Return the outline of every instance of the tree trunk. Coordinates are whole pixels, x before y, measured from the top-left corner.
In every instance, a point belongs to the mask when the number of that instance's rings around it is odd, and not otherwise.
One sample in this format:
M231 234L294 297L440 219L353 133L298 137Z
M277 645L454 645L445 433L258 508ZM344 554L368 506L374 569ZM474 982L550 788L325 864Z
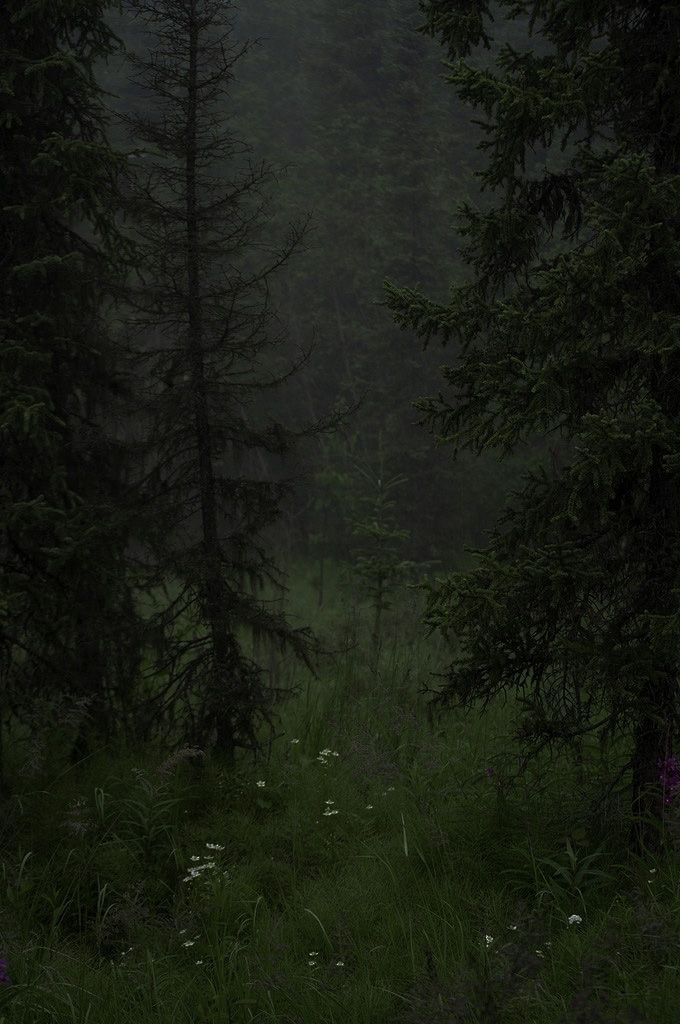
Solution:
M93 735L108 742L110 735L109 718L112 710L106 696L105 666L99 638L91 635L86 624L80 622L76 631L75 647L78 669L78 689L90 702L78 726L78 732L69 756L70 763L75 764L87 758L92 751L91 740Z
M382 576L378 582L378 588L375 596L374 615L373 627L371 640L372 648L372 671L377 672L380 659L380 654L382 639L382 616L384 596L384 587L385 581Z
M4 742L3 729L4 731L4 707L0 711L0 799L6 799L11 793L6 774Z
M584 788L585 780L583 749L583 741L580 735L575 740L574 745L577 781L579 787ZM583 726L583 710L580 684L576 680L575 689L575 696L577 711L577 724L579 728Z
M216 748L230 766L234 761L234 724L232 718L238 695L238 661L229 625L222 577L214 467L204 368L202 305L200 290L200 275L196 175L197 147L197 75L198 26L195 0L191 0L189 27L189 62L186 146L186 211L188 299L188 353L190 362L194 422L197 442L203 550L204 609L211 633L212 651L212 676L208 705L216 726Z
M650 677L642 687L640 716L634 732L632 809L633 817L629 839L629 847L640 855L645 849L660 852L663 845L665 809L660 766L673 752L673 732L677 718L676 714L679 660L677 639L673 639L654 679ZM652 452L649 497L650 518L648 531L650 556L646 568L647 585L643 607L652 614L667 616L677 613L678 601L675 591L677 563L675 545L680 527L678 471L664 466L664 449L658 444ZM677 422L680 410L677 382L680 360L676 352L664 360L657 355L650 367L650 391L669 420ZM668 290L666 264L662 258L663 242L656 227L650 238L650 258L648 266L652 281L658 288L655 305L677 315L676 289ZM655 142L654 163L657 174L677 173L680 168L678 151L674 139L665 133L660 133Z
M319 557L318 585L317 606L319 608L323 607L324 595L324 568L325 560L322 553Z
M629 837L629 850L642 857L646 852L660 853L663 846L663 827L665 816L664 794L660 779L661 771L660 765L672 754L673 736L673 711L677 681L677 671L668 669L659 680L649 682L643 693L645 706L634 733L632 810L633 815Z

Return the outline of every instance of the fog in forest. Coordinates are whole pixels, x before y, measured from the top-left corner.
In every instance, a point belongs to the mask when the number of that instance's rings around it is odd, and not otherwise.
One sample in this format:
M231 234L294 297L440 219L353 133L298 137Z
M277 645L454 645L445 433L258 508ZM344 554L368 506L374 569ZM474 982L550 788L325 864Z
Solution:
M544 0L4 0L0 7L0 830L0 1024L678 1024L680 633L680 12L678 5Z

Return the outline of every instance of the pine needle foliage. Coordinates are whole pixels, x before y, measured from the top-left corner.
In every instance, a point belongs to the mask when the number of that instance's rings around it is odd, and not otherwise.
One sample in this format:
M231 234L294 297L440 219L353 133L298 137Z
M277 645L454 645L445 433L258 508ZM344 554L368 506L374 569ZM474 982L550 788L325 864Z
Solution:
M448 77L462 101L482 111L488 167L478 176L499 201L484 214L467 203L459 207L464 257L475 279L452 288L448 304L435 303L419 292L386 282L387 302L397 323L423 340L457 341L461 350L455 366L445 368L446 393L417 402L425 423L453 450L512 452L535 430L565 438L570 456L560 467L527 472L522 489L514 492L474 571L445 577L429 590L428 626L455 638L459 651L434 702L470 707L511 687L519 693L525 710L516 732L529 760L545 748L574 746L588 732L632 734L632 773L633 845L657 846L663 815L660 766L669 758L678 724L680 401L680 302L677 285L680 253L680 13L676 5L532 0L496 4L422 0L423 32L439 39L448 52ZM477 68L469 58L475 46L493 43L493 13L529 20L525 47L500 46L494 67ZM543 172L530 177L525 171L525 154L537 146L547 153ZM571 153L567 165L555 170L568 145ZM558 231L557 252L548 245Z
M246 655L236 635L241 630L267 637L309 663L313 642L308 629L295 629L261 597L263 587L285 589L283 576L265 548L263 532L275 521L292 482L272 469L291 453L298 433L265 416L267 392L283 383L309 355L283 367L274 357L287 338L271 305L269 280L303 244L307 224L293 224L281 245L267 236L268 186L276 180L273 168L252 158L251 148L233 128L229 86L250 45L235 38L232 4L210 0L132 0L124 8L144 30L146 49L129 55L132 74L144 100L144 111L120 115L135 145L138 171L130 177L127 208L143 261L138 280L131 285L129 300L131 343L150 424L147 475L142 485L157 516L158 529L152 555L165 577L181 580L181 591L156 623L163 637L154 671L168 673L168 687L157 694L156 719L182 699L189 720L188 733L179 739L210 746L232 763L237 747L257 751L256 725L260 718L271 723L270 711L279 690L265 685L263 669ZM180 636L180 625L191 635Z
M121 712L140 657L141 631L126 573L125 552L132 515L123 489L127 454L105 426L117 398L125 392L106 312L134 253L115 224L120 205L119 178L125 159L108 145L103 94L93 76L93 62L107 58L121 43L103 21L107 4L86 0L7 0L0 9L0 226L3 240L0 273L0 639L3 658L0 728L10 713L31 725L36 702L69 694L94 706L91 713L106 733L113 708Z

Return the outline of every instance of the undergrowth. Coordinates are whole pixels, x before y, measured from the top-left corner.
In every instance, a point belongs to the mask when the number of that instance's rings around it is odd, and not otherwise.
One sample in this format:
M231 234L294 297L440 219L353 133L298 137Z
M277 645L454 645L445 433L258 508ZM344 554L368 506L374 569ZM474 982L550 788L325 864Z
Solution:
M230 773L205 751L190 748L170 757L153 745L137 751L110 744L71 769L67 763L68 729L53 730L43 756L28 771L19 741L6 752L15 791L2 807L0 857L0 1024L248 1024L255 1021L273 1024L605 1024L678 1024L680 874L677 849L663 862L628 856L626 806L618 797L597 803L625 748L585 749L585 781L567 760L540 761L514 789L505 783L512 701L479 714L452 713L430 722L419 690L446 661L446 649L423 638L413 597L395 611L377 669L370 669L362 615L336 592L336 604L319 610L316 625L331 648L316 681L288 662L278 666L300 690L281 710L281 724L268 759L244 760ZM313 598L297 583L298 614L313 617Z

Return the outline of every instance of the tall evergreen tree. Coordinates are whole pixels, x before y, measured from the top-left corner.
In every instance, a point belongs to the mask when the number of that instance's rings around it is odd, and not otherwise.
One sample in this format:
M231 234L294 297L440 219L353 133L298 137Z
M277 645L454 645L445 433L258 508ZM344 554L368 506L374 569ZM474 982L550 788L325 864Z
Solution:
M90 702L101 732L108 733L116 694L121 697L139 662L141 635L124 561L131 511L122 499L126 454L105 427L116 396L124 393L106 310L120 283L132 252L114 223L120 204L117 181L125 160L108 146L102 94L92 75L93 61L106 58L120 43L103 20L107 4L89 0L9 0L0 7L0 153L2 253L0 260L0 633L4 653L0 729L10 707L26 722L34 701L71 693Z
M295 368L277 374L271 353L287 339L270 304L269 281L301 244L306 226L294 225L279 248L266 236L267 185L275 178L270 166L250 160L250 148L231 127L229 88L237 63L250 47L234 40L232 4L209 0L131 0L126 7L147 28L148 52L130 55L135 77L145 94L145 114L121 115L140 151L140 172L131 184L128 206L144 262L141 284L131 290L129 323L147 335L136 356L149 394L152 464L146 485L165 535L153 552L164 572L180 580L182 591L160 624L169 630L167 647L188 657L171 678L194 718L192 740L210 743L232 763L237 748L259 749L255 729L259 717L268 720L275 692L264 687L262 669L246 655L237 635L241 628L269 636L307 660L311 641L308 630L294 630L255 593L266 581L281 584L283 578L262 544L262 532L276 517L288 483L272 477L262 455L285 457L294 442L293 432L262 415L263 397ZM194 621L197 634L186 642L171 632L180 611Z
M424 338L460 339L461 358L444 373L452 394L419 403L427 421L458 450L512 449L535 429L565 437L569 455L559 467L528 473L472 572L443 579L430 593L429 623L458 638L460 647L436 702L469 706L511 687L521 691L525 714L517 733L531 757L546 746L572 744L589 732L632 734L632 756L621 773L632 768L632 847L657 846L664 807L660 777L678 726L680 402L680 299L678 289L680 222L680 9L670 4L577 3L572 0L502 0L497 6L511 17L530 16L530 29L551 43L549 53L503 45L494 68L476 68L466 59L477 44L490 45L490 4L445 0L422 0L423 31L439 38L448 50L450 79L464 101L483 109L489 159L481 180L502 199L484 214L466 204L460 207L465 258L474 270L474 281L453 289L448 306L431 302L420 291L387 284L387 300L397 323ZM537 144L548 153L542 173L528 175L524 155ZM575 149L566 167L557 170L551 146L571 141ZM561 227L561 251L548 253L549 238Z

